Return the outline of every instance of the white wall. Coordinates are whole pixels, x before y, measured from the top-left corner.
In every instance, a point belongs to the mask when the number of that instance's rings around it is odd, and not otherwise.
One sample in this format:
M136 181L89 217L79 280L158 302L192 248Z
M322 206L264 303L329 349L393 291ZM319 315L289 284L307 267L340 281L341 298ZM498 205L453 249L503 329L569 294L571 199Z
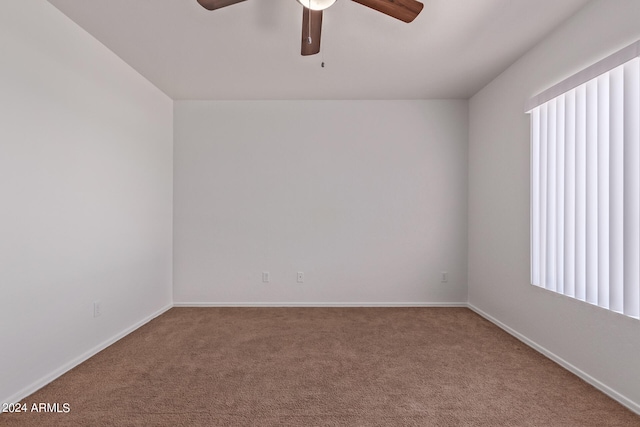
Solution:
M524 102L530 97L640 38L640 0L601 0L590 3L470 100L469 197L469 300L471 304L565 361L602 386L606 391L640 412L640 322L529 285L529 117L524 114Z
M0 337L0 403L22 398L108 342L171 304L172 204L172 101L44 0L16 1L0 1ZM102 301L102 317L93 318L93 301Z
M174 109L175 130L174 299L175 303L226 304L437 303L466 302L467 152L467 101L292 101L214 102L178 101ZM261 283L261 271L270 271L271 283ZM439 283L441 270L449 271L449 283ZM305 284L295 283L297 271L305 272Z

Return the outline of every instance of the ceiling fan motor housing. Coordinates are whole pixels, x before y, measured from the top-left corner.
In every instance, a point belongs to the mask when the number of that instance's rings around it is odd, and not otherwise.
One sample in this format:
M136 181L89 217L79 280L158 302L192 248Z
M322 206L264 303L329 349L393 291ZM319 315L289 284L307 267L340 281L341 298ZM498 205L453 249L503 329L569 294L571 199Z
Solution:
M313 10L322 10L326 9L335 3L336 0L296 0L305 7L310 9Z

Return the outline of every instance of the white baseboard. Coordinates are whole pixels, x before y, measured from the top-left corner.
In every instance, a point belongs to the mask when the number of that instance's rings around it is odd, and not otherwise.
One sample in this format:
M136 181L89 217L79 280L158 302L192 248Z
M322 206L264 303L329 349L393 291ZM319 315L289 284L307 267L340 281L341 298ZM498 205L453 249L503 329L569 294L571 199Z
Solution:
M583 380L637 414L640 415L640 404L619 393L562 358L503 323L480 309L469 303L467 307L524 343L547 357L574 374Z
M169 304L148 316L117 334L106 340L47 375L34 382L8 398L0 400L0 402L13 403L19 402L82 363L137 329L172 308L174 304Z
M173 307L189 307L193 308L198 307L468 307L467 302L372 302L176 302Z

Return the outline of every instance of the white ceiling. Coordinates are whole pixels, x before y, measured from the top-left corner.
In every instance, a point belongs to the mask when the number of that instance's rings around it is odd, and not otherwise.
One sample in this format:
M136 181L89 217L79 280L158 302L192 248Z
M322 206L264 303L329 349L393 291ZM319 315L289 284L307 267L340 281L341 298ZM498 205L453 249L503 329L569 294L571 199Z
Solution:
M349 0L339 0L324 13L321 54L308 57L300 56L302 8L295 0L250 0L215 11L206 11L194 0L48 0L55 6L99 40L173 99L400 99L469 98L563 21L583 6L589 0L424 0L425 8L412 24L406 24Z

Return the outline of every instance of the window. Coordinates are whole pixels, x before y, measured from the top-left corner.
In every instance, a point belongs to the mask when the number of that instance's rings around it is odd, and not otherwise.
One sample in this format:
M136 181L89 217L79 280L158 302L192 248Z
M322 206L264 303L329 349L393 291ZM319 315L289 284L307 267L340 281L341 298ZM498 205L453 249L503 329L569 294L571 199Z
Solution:
M531 284L636 318L640 315L640 40L624 49L558 84L530 100L526 108L531 120Z

